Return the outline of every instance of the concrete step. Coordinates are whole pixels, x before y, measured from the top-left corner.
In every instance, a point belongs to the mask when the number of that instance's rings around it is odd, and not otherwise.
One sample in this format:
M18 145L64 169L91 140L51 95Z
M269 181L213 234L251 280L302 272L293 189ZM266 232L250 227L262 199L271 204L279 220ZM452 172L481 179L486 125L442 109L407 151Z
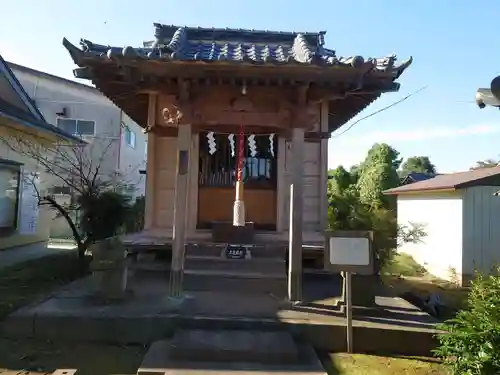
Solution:
M252 362L272 364L286 364L298 362L299 357L296 344L289 332L283 331L268 332L264 331L252 331L230 330L221 331L203 330L177 330L174 335L172 341L171 357L175 360L210 362Z
M292 337L284 331L274 335L268 332L230 331L217 331L217 336L204 332L187 333L181 330L172 340L164 340L153 342L137 372L138 375L204 375L208 374L227 375L245 374L278 375L295 375L299 374L318 375L326 375L324 368L311 346L305 343L295 343Z
M282 276L286 275L286 264L284 260L279 258L262 258L240 259L229 259L219 256L190 256L185 257L185 269L195 271L201 270L212 271L218 271L232 273L247 273Z
M216 290L220 292L228 292L242 294L271 294L278 298L284 298L287 294L287 279L286 275L267 275L260 273L249 273L235 272L231 273L222 271L196 270L185 270L183 282L184 288L189 291L211 291Z

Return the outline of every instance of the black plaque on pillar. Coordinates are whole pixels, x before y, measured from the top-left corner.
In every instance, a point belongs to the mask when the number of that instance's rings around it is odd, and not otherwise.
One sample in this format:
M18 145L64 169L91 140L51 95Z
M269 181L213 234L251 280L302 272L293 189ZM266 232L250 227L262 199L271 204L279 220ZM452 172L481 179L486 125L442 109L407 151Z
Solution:
M228 244L226 248L226 258L229 259L246 259L247 249L246 247L242 245L238 245Z
M183 175L187 174L188 170L188 159L189 161L188 152L190 151L184 150L180 150L178 156L178 171L179 175Z

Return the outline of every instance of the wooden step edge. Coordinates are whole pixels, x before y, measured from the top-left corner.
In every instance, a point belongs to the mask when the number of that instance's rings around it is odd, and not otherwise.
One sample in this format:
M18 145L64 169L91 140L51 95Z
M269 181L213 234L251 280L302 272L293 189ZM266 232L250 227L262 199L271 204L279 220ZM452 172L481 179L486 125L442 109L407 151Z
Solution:
M287 262L283 258L277 257L252 257L249 259L231 259L225 258L221 256L205 255L186 255L185 259L186 261L190 260L199 261L205 260L210 261L233 262L235 263L239 262L244 263L244 262L251 263L273 263L284 264Z
M186 269L184 272L185 275L200 276L214 276L228 278L258 279L267 279L286 280L287 277L286 273L281 274L273 273L267 273L249 272L242 270L236 272L232 271L210 270L194 270Z

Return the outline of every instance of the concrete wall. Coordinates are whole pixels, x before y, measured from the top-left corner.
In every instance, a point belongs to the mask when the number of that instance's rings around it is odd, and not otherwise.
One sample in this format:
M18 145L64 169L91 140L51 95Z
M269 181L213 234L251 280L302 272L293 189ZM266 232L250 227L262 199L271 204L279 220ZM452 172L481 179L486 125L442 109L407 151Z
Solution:
M500 197L492 195L500 188L491 186L478 186L469 188L463 190L463 271L464 275L472 276L475 270L483 272L488 272L494 267L500 265Z
M461 282L462 276L462 241L463 223L462 216L463 208L461 192L452 192L448 193L406 194L397 197L398 225L407 225L411 223L424 225L424 230L426 234L421 243L406 243L398 251L411 255L418 263L422 265L433 275L446 280L451 280L456 275Z

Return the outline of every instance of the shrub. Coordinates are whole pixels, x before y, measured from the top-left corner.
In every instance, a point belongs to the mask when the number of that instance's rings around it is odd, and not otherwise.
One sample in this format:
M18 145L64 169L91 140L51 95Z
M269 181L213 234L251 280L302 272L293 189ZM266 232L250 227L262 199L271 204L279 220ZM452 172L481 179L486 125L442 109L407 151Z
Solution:
M127 216L125 224L125 233L133 233L138 232L144 229L145 202L145 196L139 196L130 208L130 214Z
M500 374L500 267L490 275L477 274L472 284L466 307L458 313L456 317L441 324L438 328L444 332L438 335L439 346L434 354L442 358L453 374L487 375Z
M88 234L91 238L93 242L102 240L116 235L121 232L127 217L130 213L130 198L123 194L111 191L106 191L97 195L91 196L83 196L79 197L79 202L82 208L82 215L80 219L80 227L83 232Z

